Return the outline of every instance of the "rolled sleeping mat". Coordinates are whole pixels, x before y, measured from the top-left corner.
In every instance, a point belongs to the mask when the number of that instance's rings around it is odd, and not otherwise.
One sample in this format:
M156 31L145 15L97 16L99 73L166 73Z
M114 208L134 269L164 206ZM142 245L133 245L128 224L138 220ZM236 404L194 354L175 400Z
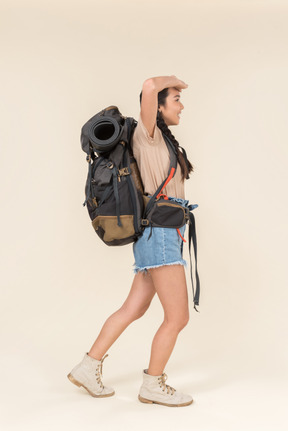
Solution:
M89 132L89 140L92 146L94 151L101 153L111 151L119 141L120 133L122 132L122 128L117 121L113 117L109 118L100 118L91 124Z
M81 144L83 151L90 155L91 149L99 154L111 151L119 142L122 137L125 128L124 126L125 122L123 117L116 106L112 106L105 109L91 118L83 125L81 132Z

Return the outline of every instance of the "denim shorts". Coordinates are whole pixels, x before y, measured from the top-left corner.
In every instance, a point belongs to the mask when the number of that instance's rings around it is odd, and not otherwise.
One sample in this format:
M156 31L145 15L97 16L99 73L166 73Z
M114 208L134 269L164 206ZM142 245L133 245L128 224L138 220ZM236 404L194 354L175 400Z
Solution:
M134 273L141 271L147 273L147 269L158 267L165 265L171 265L180 264L186 267L187 263L183 258L183 241L178 233L176 228L156 227L152 227L152 234L149 240L148 239L151 231L151 227L146 227L141 237L139 237L137 241L133 243L133 252L135 260L133 269ZM170 200L178 202L184 206L188 206L189 201L181 198L168 197ZM183 238L186 228L186 223L179 230ZM196 207L199 205L193 205L189 207Z

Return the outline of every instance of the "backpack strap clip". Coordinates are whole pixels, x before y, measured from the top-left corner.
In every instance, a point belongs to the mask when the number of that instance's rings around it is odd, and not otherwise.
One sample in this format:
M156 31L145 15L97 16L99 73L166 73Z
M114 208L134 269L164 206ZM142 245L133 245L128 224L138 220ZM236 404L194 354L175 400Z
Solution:
M118 175L121 176L129 175L131 174L131 170L127 167L125 167L121 169L118 169Z
M110 169L113 169L114 165L111 161L109 161L106 166L107 167Z
M141 225L144 226L149 226L149 220L147 219L142 219L141 221Z

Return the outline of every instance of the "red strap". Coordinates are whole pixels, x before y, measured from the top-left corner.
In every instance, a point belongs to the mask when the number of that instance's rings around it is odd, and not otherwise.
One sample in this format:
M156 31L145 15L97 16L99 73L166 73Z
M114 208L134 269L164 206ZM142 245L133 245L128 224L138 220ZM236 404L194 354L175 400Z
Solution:
M159 193L157 196L157 198L161 196L163 196L165 200L168 200L169 199L167 195L162 193Z
M162 196L161 191L164 190L162 189L166 187L169 181L170 181L174 174L175 170L176 169L172 167L169 175L162 188L156 197L156 200L161 194Z
M181 238L182 238L183 242L187 242L182 236L180 232L179 228L177 228L177 231Z

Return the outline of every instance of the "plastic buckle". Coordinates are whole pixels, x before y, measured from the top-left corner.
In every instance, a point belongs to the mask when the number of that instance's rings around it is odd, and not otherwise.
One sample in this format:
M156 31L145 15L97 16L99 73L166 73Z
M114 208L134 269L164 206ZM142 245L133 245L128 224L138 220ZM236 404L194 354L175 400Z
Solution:
M129 169L128 167L124 167L124 168L118 170L118 175L122 176L127 175L131 174L130 173Z
M149 226L149 220L147 219L142 219L141 221L141 225L144 226Z

